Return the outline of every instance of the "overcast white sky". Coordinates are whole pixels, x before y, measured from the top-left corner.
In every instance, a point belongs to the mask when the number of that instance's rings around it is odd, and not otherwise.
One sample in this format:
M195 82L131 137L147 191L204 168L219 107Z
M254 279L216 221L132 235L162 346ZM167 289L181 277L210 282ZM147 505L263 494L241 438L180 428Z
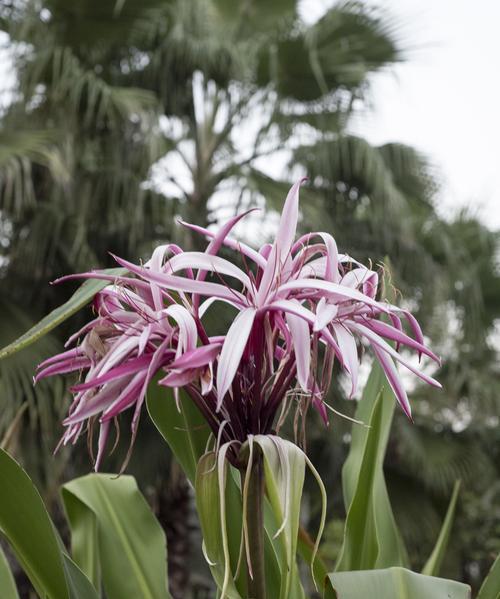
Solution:
M500 0L382 0L372 3L385 9L396 21L408 60L386 74L376 75L373 86L374 109L357 119L352 129L373 142L400 141L417 147L427 154L440 170L442 176L441 213L451 215L458 206L470 205L492 227L500 229ZM310 20L319 17L326 8L335 3L328 0L304 0L304 14Z

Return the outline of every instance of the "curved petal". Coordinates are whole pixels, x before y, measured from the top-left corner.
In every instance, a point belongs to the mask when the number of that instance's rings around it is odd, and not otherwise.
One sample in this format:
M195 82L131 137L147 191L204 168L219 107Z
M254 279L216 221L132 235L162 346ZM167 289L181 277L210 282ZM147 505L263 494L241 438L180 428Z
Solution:
M408 361L403 358L400 354L383 339L369 328L368 327L355 322L350 321L345 323L348 327L348 328L367 338L371 344L376 346L394 358L419 377L426 382L438 388L442 387L438 381L431 377L420 371Z
M408 418L412 419L411 412L411 407L409 403L405 388L401 381L395 365L391 358L383 351L376 346L373 346L373 350L375 354L398 401Z
M165 270L169 269L173 273L188 268L197 269L201 272L209 271L223 275L227 275L237 279L252 293L252 285L249 276L235 265L227 260L220 257L206 254L202 252L186 252L171 258L165 265ZM198 280L202 280L201 276Z
M221 407L224 396L230 387L232 383L251 332L257 310L253 308L249 308L240 312L229 328L220 354L217 373L217 411Z
M213 296L230 300L241 305L246 305L247 303L245 296L237 291L220 284L189 279L173 275L168 275L154 272L129 262L118 257L114 256L115 260L121 265L140 276L147 281L152 281L157 283L163 287L175 291L181 291L195 293L207 296Z
M302 318L290 312L286 314L286 320L291 332L297 367L297 378L300 385L304 391L308 391L308 383L310 371L311 355L310 351L311 337L308 323Z
M351 389L350 398L357 392L359 362L357 348L354 336L341 324L333 324L333 328L341 351L344 357L344 362L346 367L350 374L351 380Z
M284 292L291 291L311 290L317 292L317 300L326 294L330 294L344 298L340 301L351 300L358 301L373 307L382 312L389 312L389 309L382 303L376 301L364 294L354 289L335 283L327 281L315 279L299 279L294 281L290 281L281 285L276 292L276 296L281 296Z

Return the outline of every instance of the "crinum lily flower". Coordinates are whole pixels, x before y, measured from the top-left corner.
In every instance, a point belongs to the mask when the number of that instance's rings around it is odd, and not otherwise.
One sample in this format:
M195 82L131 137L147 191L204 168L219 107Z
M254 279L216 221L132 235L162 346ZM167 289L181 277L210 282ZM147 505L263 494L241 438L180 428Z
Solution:
M357 392L359 364L358 341L370 345L406 415L412 417L408 397L395 365L397 361L426 382L438 387L439 383L419 369L398 351L401 346L439 360L425 345L421 329L412 314L377 298L378 274L348 256L338 253L336 241L326 232L308 233L295 240L299 211L299 189L302 181L297 182L287 195L275 240L257 250L228 236L245 214L232 218L216 233L198 226L181 223L205 236L209 241L205 252L185 252L173 244L157 247L149 261L142 266L114 257L132 275L117 277L99 271L69 276L110 280L110 286L96 296L94 304L98 317L70 339L70 343L84 335L82 344L41 364L36 378L74 371L86 371L84 382L72 387L75 398L65 423L67 429L62 442L76 441L87 419L99 416L101 430L96 467L100 462L112 419L125 410L135 405L132 429L134 436L148 385L160 370L165 373L158 383L176 389L183 387L201 411L218 442L243 444L249 435L274 434L289 399L301 398L313 404L327 422L324 399L330 384L335 359L350 378L352 396ZM236 308L237 314L225 335L210 338L203 323L207 312L218 301ZM243 268L218 255L222 245L234 250ZM237 462L238 447L231 446L228 457ZM413 337L403 331L402 319L409 323Z
M210 401L216 421L225 426L223 439L245 441L247 434L268 434L274 431L278 412L286 396L298 387L301 395L309 397L326 421L326 413L323 401L330 382L333 363L337 359L350 378L352 396L357 390L359 362L357 339L371 346L403 410L411 418L409 400L394 362L399 362L429 384L440 387L438 382L419 370L393 347L392 342L438 360L426 346L418 323L410 313L377 298L378 274L339 252L333 237L326 232L310 233L295 240L299 211L298 207L299 181L291 189L286 200L275 240L258 251L227 236L243 214L234 218L218 233L183 223L211 239L206 252L186 252L175 255L154 269L139 266L117 258L119 264L168 293L190 294L192 301L192 315L201 331L204 314L216 302L225 302L239 311L224 337L220 338L221 348L214 365L216 372L215 396ZM244 269L215 254L223 244L236 251ZM166 377L162 382L167 385L184 383L180 372ZM414 337L403 332L402 317L408 321ZM187 354L178 365L183 368L188 360ZM198 348L192 355L200 354L206 350ZM211 273L212 281L206 281L207 273Z

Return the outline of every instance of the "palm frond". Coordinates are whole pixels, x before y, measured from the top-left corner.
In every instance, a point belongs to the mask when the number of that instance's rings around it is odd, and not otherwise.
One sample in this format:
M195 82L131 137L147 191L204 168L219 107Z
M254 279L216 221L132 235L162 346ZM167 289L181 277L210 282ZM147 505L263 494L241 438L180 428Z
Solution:
M57 130L31 129L27 130L8 128L4 128L0 133L0 205L3 210L14 216L19 215L22 209L29 205L33 205L35 200L35 193L33 185L32 171L33 165L46 167L54 179L58 184L63 185L68 182L69 173L58 144L61 134Z

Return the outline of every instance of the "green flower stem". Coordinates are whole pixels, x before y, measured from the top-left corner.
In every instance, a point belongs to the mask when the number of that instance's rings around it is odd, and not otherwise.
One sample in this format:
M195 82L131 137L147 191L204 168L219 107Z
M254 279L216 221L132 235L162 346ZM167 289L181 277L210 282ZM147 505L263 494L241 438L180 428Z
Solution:
M249 547L249 557L252 567L253 577L248 574L248 595L249 599L266 599L266 586L264 552L264 474L263 457L261 453L257 452L252 465L249 481L247 504L247 524Z

